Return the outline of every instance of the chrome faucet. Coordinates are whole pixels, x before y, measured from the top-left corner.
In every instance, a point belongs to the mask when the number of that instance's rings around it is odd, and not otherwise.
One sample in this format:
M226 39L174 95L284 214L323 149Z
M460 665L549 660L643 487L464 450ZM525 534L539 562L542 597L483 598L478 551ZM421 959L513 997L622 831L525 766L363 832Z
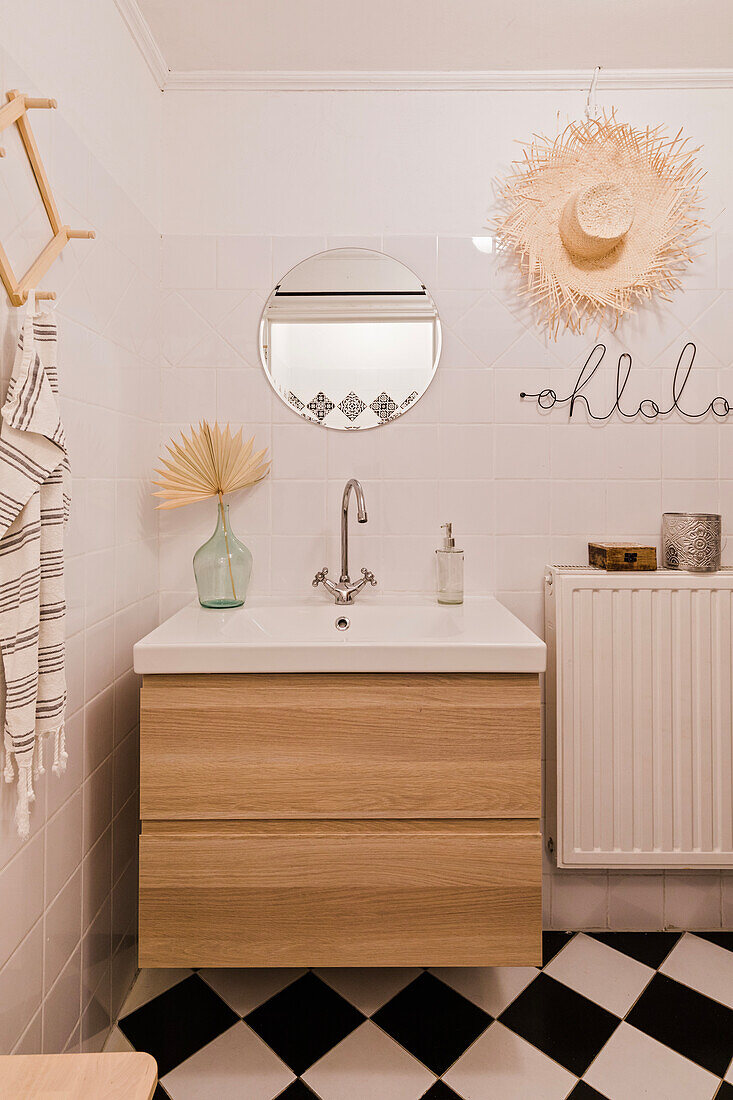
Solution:
M353 478L346 483L342 499L341 522L341 573L338 583L327 579L328 569L325 567L316 574L312 583L315 588L321 583L334 598L336 604L350 604L366 584L377 585L374 574L366 568L361 568L362 579L352 584L349 574L348 555L348 520L350 496L353 489L357 505L357 518L359 523L366 523L368 519L363 489L359 481Z

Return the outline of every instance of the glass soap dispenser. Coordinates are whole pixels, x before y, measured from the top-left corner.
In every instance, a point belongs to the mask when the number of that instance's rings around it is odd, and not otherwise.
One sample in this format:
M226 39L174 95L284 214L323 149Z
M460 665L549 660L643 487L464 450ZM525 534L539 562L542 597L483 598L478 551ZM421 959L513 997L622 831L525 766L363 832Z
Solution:
M437 599L440 604L463 604L464 592L464 551L455 547L455 540L452 534L452 523L441 524L441 530L445 531L442 547L435 550L437 573Z

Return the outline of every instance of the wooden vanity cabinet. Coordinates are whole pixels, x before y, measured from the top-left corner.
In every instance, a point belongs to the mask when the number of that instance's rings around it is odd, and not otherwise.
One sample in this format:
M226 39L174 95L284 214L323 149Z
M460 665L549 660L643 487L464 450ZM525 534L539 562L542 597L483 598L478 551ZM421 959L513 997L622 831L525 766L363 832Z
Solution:
M337 674L145 675L141 699L140 966L266 966L527 965L541 962L540 722L539 684L537 674Z

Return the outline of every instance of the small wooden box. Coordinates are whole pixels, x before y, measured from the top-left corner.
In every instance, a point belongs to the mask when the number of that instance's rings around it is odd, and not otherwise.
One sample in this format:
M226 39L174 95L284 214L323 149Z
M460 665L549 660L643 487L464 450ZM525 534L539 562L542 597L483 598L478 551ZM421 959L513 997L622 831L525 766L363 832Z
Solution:
M611 571L651 571L657 569L656 547L632 545L621 543L592 543L588 543L589 565Z

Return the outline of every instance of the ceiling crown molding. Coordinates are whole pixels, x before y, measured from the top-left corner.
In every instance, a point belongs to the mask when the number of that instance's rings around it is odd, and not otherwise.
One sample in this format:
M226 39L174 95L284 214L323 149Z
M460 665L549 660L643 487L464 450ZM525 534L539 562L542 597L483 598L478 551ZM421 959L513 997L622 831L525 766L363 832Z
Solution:
M588 90L589 69L577 70L432 71L283 71L279 72L209 71L170 72L165 85L165 91L488 91L543 91ZM603 69L599 75L598 88L608 90L656 89L661 90L679 89L696 90L716 88L733 88L733 69Z
M171 71L136 0L115 0L116 5L159 87L164 91L537 91L586 91L589 83L589 70L397 71ZM696 90L733 88L733 69L601 69L597 87L606 90Z
M148 66L153 77L161 90L165 90L170 75L170 71L149 26L138 5L137 0L115 0L115 4Z

